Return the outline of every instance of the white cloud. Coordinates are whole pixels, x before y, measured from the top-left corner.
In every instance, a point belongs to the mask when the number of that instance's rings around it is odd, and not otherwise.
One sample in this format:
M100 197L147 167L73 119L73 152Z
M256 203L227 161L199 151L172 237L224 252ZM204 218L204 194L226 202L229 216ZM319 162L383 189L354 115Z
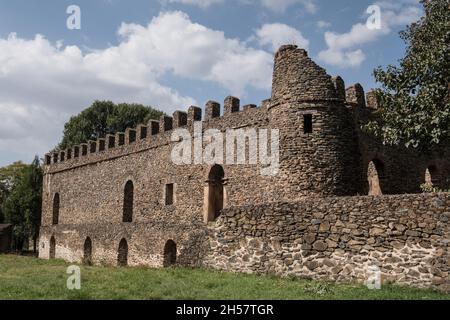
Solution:
M319 20L321 21L318 21L316 25L317 25L317 27L321 29L330 27L331 25L332 24L328 22L323 20Z
M317 10L316 1L314 0L261 0L261 4L265 7L273 11L281 13L284 12L290 7L297 4L301 4L305 8L307 12L311 13L315 13Z
M31 159L34 153L44 154L60 140L64 122L72 115L87 107L96 99L106 99L118 102L137 102L155 106L168 112L186 108L196 100L160 83L160 79L168 73L182 79L202 80L215 83L229 90L231 94L242 95L249 88L270 89L273 58L268 52L251 48L239 40L226 38L223 32L213 30L192 22L186 14L179 12L161 13L146 26L134 24L122 24L119 31L120 39L119 45L84 54L77 46L63 46L60 42L53 43L38 34L34 39L22 39L13 34L6 38L0 38L0 115L2 122L0 129L0 154L13 154L24 159Z
M162 0L163 2L172 3L179 3L187 5L192 5L197 6L201 8L206 8L212 5L217 4L223 3L223 0Z
M278 13L283 13L291 6L299 4L303 6L307 12L311 13L315 13L317 11L316 0L237 0L237 2L244 4L259 4L266 8ZM199 7L204 9L216 4L221 4L225 2L224 0L160 0L164 3L179 3L187 5L191 5Z
M302 33L296 29L289 26L285 24L277 23L272 24L266 24L256 31L257 40L261 46L269 45L274 52L277 51L280 46L286 44L295 44L302 48L308 50L309 46L309 41L303 37Z
M374 3L381 8L381 29L369 29L365 23L358 23L352 26L351 30L346 33L339 33L328 31L324 33L325 41L328 48L318 53L318 59L328 64L340 67L358 67L365 59L365 55L360 47L365 44L378 40L379 38L392 32L392 27L407 25L419 19L421 15L421 10L418 6L418 1L414 0L400 0L395 3L385 1L381 1Z
M342 68L347 67L356 67L360 66L363 61L364 61L366 57L364 53L361 49L353 50L348 50L344 51L340 50L328 49L321 51L318 55L318 59L322 61L331 65L342 67Z
M157 74L171 72L177 76L189 79L195 79L215 82L232 91L233 94L243 94L246 88L250 86L261 89L270 89L270 80L266 76L271 74L272 55L265 51L250 48L237 39L226 38L223 32L210 29L199 24L192 23L187 15L181 12L174 12L159 15L146 27L133 24L123 24L118 33L125 39L121 46L106 50L113 55L125 53L127 57L134 61L145 61L145 65L150 65Z

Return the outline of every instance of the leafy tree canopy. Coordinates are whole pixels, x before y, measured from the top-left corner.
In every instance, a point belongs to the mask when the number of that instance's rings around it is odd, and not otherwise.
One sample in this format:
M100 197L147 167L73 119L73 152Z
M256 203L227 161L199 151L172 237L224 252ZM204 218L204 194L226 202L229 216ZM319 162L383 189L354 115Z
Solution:
M426 15L399 34L407 45L405 57L400 60L399 66L389 66L385 69L379 67L373 72L377 82L382 83L382 88L376 91L376 95L379 101L379 110L375 113L374 118L363 128L383 139L385 144L395 145L404 144L408 147L427 147L449 142L450 136L450 101L449 97L450 83L450 0L421 0Z
M25 169L27 165L20 162L16 162L8 166L0 168L0 223L4 222L4 216L2 206L5 201L11 192L15 184L20 180L21 176L23 176Z
M42 186L43 172L41 167L39 158L36 157L31 165L20 165L16 164L15 168L20 171L15 172L14 182L11 186L8 195L1 206L5 221L14 225L13 233L15 242L16 249L21 250L24 240L31 237L36 241L38 235L41 219L42 197Z
M104 137L108 134L113 134L124 131L128 128L137 126L138 124L145 123L152 119L159 119L164 113L155 109L138 104L116 104L110 101L95 101L92 106L84 110L78 115L71 118L65 125L64 134L61 142L58 147L62 150L78 144Z

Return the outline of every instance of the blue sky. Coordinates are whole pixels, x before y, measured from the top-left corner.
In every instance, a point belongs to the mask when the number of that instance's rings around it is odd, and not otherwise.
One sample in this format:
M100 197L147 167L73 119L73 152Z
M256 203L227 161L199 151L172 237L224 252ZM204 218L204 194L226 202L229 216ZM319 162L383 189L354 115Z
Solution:
M202 106L209 99L221 102L229 94L239 96L243 103L259 103L270 96L270 82L273 54L277 46L290 41L308 49L309 55L332 75L341 75L348 86L359 81L367 90L376 86L372 77L372 70L379 65L395 64L405 51L397 32L420 17L421 10L417 0L380 1L320 0L162 0L157 1L91 0L68 1L58 0L31 1L27 0L4 1L0 2L0 116L3 120L0 129L0 166L19 160L30 162L35 154L43 155L60 141L64 124L68 119L90 105L94 99L110 99L117 102L137 102L155 106L169 113L178 109L185 110L191 104ZM81 8L81 30L70 30L66 27L67 9L72 4ZM375 4L381 9L381 29L369 30L366 25L368 7Z

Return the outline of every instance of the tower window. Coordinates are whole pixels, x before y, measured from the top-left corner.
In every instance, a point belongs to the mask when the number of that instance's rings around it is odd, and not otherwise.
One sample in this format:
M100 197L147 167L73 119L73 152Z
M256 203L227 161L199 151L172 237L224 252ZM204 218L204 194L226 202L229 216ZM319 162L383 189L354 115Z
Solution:
M174 184L166 184L165 195L165 204L168 205L173 205L174 203Z
M304 117L304 132L305 134L309 134L313 132L313 125L312 121L313 119L312 114L306 114L302 117Z

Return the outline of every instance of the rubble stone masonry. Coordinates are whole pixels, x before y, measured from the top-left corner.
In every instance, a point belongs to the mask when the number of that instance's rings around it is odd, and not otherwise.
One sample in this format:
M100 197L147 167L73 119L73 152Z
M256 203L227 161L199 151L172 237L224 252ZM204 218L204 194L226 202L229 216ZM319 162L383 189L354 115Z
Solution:
M436 286L446 290L450 289L449 275L450 269L450 194L428 194L426 195L404 195L377 197L339 197L303 200L298 202L282 203L273 203L255 206L244 206L225 209L217 224L209 229L210 235L210 250L205 260L207 266L229 271L268 273L274 274L347 281L351 280L366 281L371 265L380 268L383 282L393 282L421 287Z

